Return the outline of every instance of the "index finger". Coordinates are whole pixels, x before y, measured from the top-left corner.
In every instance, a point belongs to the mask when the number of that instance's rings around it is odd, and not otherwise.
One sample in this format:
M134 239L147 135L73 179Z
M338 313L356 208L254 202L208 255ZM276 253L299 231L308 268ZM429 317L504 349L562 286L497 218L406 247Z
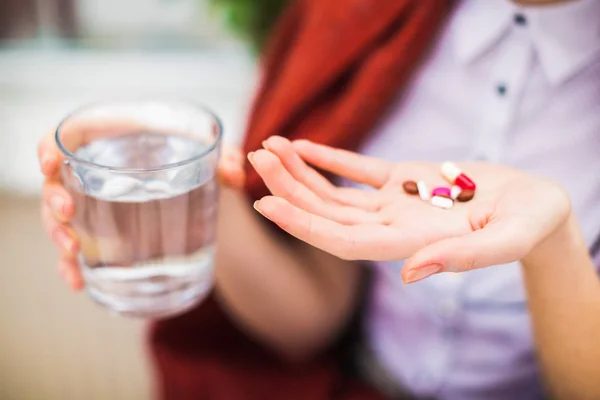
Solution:
M365 156L346 150L338 149L304 140L297 140L292 143L296 151L304 160L318 168L325 170L359 183L363 183L376 188L383 186L389 178L392 168L392 163L377 158Z
M288 139L278 136L272 136L263 142L263 147L277 155L283 165L295 179L304 185L324 200L371 211L377 211L381 206L381 200L376 192L366 191L361 189L337 187L314 169L308 165L295 150L293 145Z
M123 135L142 129L147 129L143 123L134 120L115 118L89 118L76 120L61 124L60 131L60 139L61 143L68 151L73 152L81 146L88 143L97 138L112 137ZM60 168L60 164L65 157L58 147L55 138L56 130L52 130L43 136L38 145L38 157L42 173L49 178L54 178L59 174Z
M298 239L340 258L348 260L371 260L378 261L403 258L407 254L412 254L412 241L402 237L394 229L378 224L345 225L321 216L313 214L295 206L284 199L274 196L267 196L254 203L254 208L265 217L277 224L279 227Z

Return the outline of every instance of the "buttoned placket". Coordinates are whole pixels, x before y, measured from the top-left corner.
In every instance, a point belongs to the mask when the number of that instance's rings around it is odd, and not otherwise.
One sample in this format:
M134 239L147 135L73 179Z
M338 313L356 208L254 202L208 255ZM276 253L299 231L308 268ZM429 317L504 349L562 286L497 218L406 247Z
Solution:
M479 108L479 119L473 124L471 159L493 162L501 162L503 156L507 135L512 126L516 109L525 85L527 75L530 70L533 59L533 52L532 43L527 32L527 16L522 13L516 13L513 19L514 23L507 42L502 47L503 51L502 55L493 67L486 89L474 106Z

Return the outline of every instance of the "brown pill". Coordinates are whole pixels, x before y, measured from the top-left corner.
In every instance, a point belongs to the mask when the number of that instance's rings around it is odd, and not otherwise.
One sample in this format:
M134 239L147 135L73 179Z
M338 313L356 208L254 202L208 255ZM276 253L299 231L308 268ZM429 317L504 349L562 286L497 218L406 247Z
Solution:
M461 191L456 200L460 202L467 202L473 199L475 192L474 190L465 190Z
M436 194L436 196L440 197L447 198L451 199L451 197L445 194Z
M418 187L416 182L414 181L405 181L403 184L403 188L405 192L411 195L415 195L419 193Z

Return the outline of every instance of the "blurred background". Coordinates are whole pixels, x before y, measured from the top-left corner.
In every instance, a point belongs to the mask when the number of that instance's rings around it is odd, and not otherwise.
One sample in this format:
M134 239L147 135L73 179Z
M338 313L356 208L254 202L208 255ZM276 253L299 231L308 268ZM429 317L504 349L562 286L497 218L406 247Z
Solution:
M36 157L36 146L40 136L55 126L71 110L87 102L123 95L177 96L206 103L223 118L226 141L239 142L256 80L255 52L264 38L263 21L258 21L251 1L161 0L0 0L0 227L0 250L3 255L0 267L0 400L67 399L149 399L152 392L152 373L146 359L143 322L114 317L95 305L83 294L71 294L59 278L55 268L56 252L42 230L38 207L42 179ZM255 24L253 40L229 33L245 24ZM261 16L276 12L277 6L265 8Z

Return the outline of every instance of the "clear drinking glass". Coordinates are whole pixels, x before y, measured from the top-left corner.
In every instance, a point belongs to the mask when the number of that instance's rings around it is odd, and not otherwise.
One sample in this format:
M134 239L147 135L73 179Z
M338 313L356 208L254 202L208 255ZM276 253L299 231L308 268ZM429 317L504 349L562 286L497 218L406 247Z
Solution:
M204 107L180 101L125 100L91 105L81 108L62 121L56 132L56 142L65 157L62 174L66 187L75 200L75 216L71 222L80 242L79 260L89 297L118 314L138 317L157 318L178 314L190 308L207 295L212 285L218 187L216 177L222 131L220 120Z

